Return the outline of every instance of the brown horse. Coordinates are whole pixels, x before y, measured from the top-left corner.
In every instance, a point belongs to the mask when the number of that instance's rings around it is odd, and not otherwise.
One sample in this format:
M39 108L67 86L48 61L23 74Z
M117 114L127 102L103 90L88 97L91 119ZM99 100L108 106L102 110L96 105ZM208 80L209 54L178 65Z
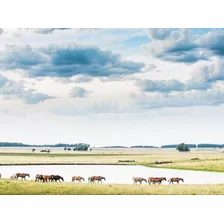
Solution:
M106 178L101 176L91 176L93 177L89 177L88 180L90 182L96 183L95 182L95 181L99 181L97 183L101 182L102 184L102 180L105 180L106 182Z
M146 183L147 183L147 180L141 177L134 177L131 179L135 182L133 183L136 184L139 182L141 185L143 181Z
M43 182L47 182L51 180L51 176L53 175L42 175L42 178Z
M64 181L64 178L58 175L51 175L50 179L52 183L53 181L57 182L57 181L61 182L61 180Z
M172 183L172 185L175 181L178 185L180 181L184 182L183 178L179 178L177 177L175 178L170 178L169 180L169 184Z
M149 177L148 180L149 185L151 185L151 183L154 184L158 183L158 185L163 183L162 182L162 181L166 181L166 178L164 177Z
M30 177L30 175L26 173L16 173L15 179L16 177L17 181L20 176L21 180L25 180L26 177Z
M78 181L79 182L83 181L81 180L85 181L85 179L83 177L79 176L73 176L72 178L72 182Z

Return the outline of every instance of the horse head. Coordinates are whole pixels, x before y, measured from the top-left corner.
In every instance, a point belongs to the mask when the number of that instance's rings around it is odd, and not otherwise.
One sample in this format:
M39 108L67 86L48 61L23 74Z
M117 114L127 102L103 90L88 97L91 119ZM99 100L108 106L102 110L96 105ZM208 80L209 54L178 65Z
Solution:
M162 180L166 181L168 180L164 177L163 176Z
M184 182L184 179L182 178L179 179L183 182Z
M60 178L63 182L64 180L64 178L60 176Z

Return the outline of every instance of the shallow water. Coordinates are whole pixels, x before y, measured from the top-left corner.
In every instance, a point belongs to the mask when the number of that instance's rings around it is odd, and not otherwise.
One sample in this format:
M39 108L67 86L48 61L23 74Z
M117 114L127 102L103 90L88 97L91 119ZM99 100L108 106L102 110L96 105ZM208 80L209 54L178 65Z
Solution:
M89 176L103 176L107 178L105 183L116 184L133 184L132 177L142 177L148 179L148 177L164 177L168 178L173 177L180 177L184 179L184 183L181 182L181 184L213 184L224 183L224 173L211 172L195 171L176 170L172 169L154 168L150 168L142 166L122 165L40 165L35 166L33 165L28 165L24 166L0 166L0 173L2 174L2 178L9 178L12 174L17 172L30 174L30 178L26 178L34 181L36 173L49 175L52 174L57 174L62 176L66 182L71 182L72 176L82 176L85 178L85 182L87 182ZM167 184L167 182L163 182L163 184Z

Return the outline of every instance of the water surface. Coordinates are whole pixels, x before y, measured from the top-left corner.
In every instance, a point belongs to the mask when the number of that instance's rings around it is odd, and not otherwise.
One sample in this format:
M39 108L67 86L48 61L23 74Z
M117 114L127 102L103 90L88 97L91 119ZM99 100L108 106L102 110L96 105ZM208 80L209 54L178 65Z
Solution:
M126 165L31 165L15 166L0 166L0 173L2 174L2 178L9 178L12 174L17 172L26 173L30 173L30 180L34 180L36 174L44 174L48 175L53 174L57 174L62 176L66 182L71 182L72 176L82 176L85 178L85 182L87 182L89 176L95 175L103 176L107 178L105 183L116 184L133 184L132 177L142 177L148 179L148 177L160 177L160 176L168 178L175 177L179 177L184 178L184 183L180 184L213 184L224 183L224 173L213 172L195 171L178 170L161 168L151 168L142 166ZM164 184L168 184L165 181Z

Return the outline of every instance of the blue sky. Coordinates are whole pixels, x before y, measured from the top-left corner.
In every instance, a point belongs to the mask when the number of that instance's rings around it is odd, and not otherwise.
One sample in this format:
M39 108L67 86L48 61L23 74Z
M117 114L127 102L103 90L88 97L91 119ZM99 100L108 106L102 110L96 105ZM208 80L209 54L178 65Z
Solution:
M81 142L87 142L94 146L107 145L135 145L139 144L152 145L172 144L181 142L196 143L207 142L222 143L221 132L223 126L224 92L224 29L218 29L84 29L62 29L58 28L40 29L9 29L3 28L0 33L0 120L1 124L0 135L0 141L13 141L39 144L64 142L68 143Z

